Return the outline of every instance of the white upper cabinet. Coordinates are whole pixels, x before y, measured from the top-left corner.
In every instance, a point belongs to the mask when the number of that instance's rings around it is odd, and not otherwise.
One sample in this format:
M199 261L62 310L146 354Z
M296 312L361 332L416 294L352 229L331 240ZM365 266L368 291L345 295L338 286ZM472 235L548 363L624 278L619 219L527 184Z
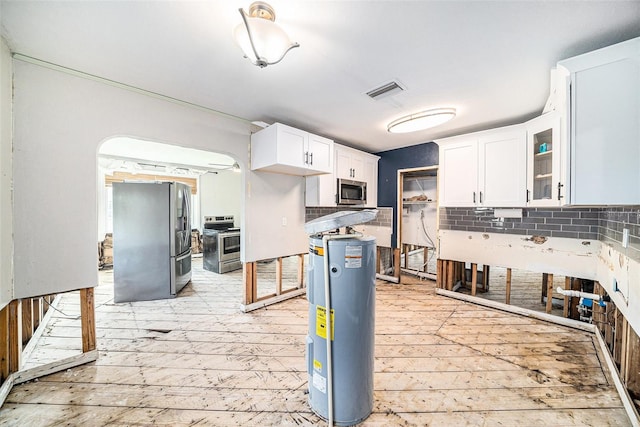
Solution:
M477 189L478 183L478 155L477 140L474 136L451 138L446 140L436 141L439 146L439 199L440 206L475 206L478 199Z
M478 204L483 206L496 207L521 207L526 205L526 169L527 165L526 156L526 132L523 126L517 126L495 130L481 134L478 140L479 164L478 175L479 179L478 186Z
M333 141L280 123L276 123L256 133L251 136L251 169L264 171L303 176L329 173L333 172Z
M359 181L366 181L364 166L364 156L366 153L346 147L337 145L335 149L336 155L336 174L337 178L354 180Z
M309 156L308 164L309 168L318 171L325 173L331 173L333 169L333 157L334 143L332 140L313 134L309 134L309 144L308 148Z
M550 112L526 122L527 136L527 205L532 207L545 206L558 206L566 204L565 195L566 191L565 180L561 173L561 164L562 148L560 138L560 121L556 112Z
M564 102L560 104L564 122L569 124L563 136L568 141L570 180L570 204L578 205L629 204L640 205L640 37L559 62L560 87L564 89Z
M515 207L526 206L526 133L524 128L519 125L451 138L438 140L440 161L439 198L440 206L458 206Z
M344 179L365 182L367 190L367 203L357 207L377 207L377 193L378 163L379 157L368 153L345 146L334 144L334 163L335 167L333 171L330 175L323 175L308 177L306 179L306 206L310 207L319 206L337 206L337 185L338 179Z

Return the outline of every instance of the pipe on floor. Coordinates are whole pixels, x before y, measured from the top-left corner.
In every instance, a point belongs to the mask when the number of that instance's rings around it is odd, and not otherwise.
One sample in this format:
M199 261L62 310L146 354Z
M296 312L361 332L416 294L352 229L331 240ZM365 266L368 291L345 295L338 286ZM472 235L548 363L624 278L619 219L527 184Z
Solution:
M572 290L567 290L560 288L562 287L557 287L557 292L563 295L564 296L584 298L593 300L598 301L598 302L602 300L602 296L598 294L584 292Z

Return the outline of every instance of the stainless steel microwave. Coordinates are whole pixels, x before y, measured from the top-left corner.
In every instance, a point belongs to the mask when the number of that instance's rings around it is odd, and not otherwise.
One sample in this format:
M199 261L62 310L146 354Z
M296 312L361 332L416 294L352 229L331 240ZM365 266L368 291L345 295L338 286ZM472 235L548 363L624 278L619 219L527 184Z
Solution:
M365 205L367 202L367 186L366 182L343 179L337 179L337 204L342 205Z

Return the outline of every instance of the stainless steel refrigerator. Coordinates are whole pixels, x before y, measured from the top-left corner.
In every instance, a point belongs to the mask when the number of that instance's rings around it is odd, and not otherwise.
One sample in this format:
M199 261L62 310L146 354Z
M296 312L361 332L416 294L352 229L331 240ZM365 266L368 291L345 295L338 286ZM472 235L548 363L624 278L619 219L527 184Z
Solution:
M113 184L113 240L114 302L124 302L173 298L191 279L191 250L190 187L182 183L168 182L126 182Z

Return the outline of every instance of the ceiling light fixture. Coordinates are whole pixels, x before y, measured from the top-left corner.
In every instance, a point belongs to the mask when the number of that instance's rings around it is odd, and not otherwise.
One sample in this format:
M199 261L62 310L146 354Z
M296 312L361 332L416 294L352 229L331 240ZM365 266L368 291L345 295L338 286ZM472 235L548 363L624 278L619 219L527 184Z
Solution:
M246 57L254 64L261 68L278 63L282 60L288 51L299 46L299 44L291 41L286 33L275 22L275 10L268 4L258 0L250 5L248 15L242 8L238 9L243 19L243 23L238 25L234 30L234 38L243 51Z
M446 122L454 118L456 114L455 108L438 108L436 109L426 110L421 112L402 117L389 123L387 127L388 132L395 133L405 133L423 130L437 126Z
M208 163L209 166L216 166L221 167L217 170L233 170L231 171L238 173L242 171L238 162L235 162L231 165L224 164Z

